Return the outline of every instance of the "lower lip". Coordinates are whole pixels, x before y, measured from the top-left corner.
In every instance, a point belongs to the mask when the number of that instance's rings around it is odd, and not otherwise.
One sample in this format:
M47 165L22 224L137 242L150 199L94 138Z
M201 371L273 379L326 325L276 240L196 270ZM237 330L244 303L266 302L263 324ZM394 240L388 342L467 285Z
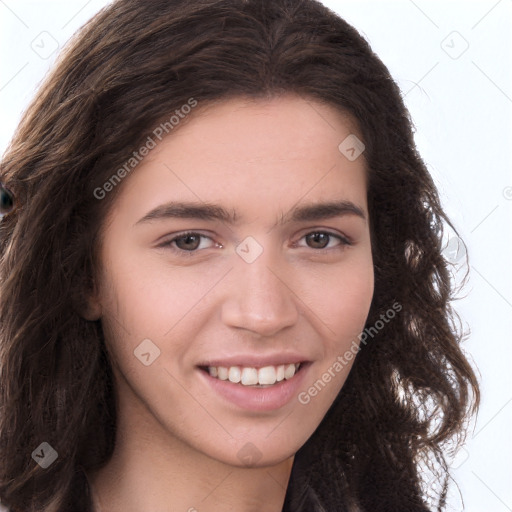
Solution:
M201 369L198 370L211 388L225 399L234 404L241 409L253 411L270 411L281 408L297 396L305 377L311 363L303 363L300 369L291 379L282 381L266 388L261 388L232 383L228 380L224 381L209 375L209 373Z

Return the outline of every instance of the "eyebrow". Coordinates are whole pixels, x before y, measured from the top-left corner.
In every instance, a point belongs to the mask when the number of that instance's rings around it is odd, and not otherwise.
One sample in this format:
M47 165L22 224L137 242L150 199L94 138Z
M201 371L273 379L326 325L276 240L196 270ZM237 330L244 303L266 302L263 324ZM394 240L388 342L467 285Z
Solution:
M238 224L242 221L234 209L230 211L219 205L210 203L182 202L171 202L157 206L137 221L134 226L153 221L175 218L184 219L195 219L209 221L219 221L232 225ZM354 215L366 221L366 216L363 209L352 202L347 200L333 201L307 204L294 208L280 219L273 227L277 225L283 225L288 222L294 222L315 221L348 215Z

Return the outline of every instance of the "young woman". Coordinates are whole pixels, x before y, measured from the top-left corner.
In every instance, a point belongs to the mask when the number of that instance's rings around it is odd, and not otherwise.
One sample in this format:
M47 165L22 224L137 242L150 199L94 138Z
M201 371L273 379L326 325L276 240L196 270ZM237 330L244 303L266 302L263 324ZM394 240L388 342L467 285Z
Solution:
M452 226L441 206L435 186L414 146L411 123L395 82L360 34L317 1L279 0L117 0L79 30L26 113L0 166L3 217L0 226L0 500L12 511L287 511L423 511L444 509L449 474L443 451L449 442L461 445L465 423L480 403L477 379L462 352L450 302L453 292L447 261L441 255L443 225Z

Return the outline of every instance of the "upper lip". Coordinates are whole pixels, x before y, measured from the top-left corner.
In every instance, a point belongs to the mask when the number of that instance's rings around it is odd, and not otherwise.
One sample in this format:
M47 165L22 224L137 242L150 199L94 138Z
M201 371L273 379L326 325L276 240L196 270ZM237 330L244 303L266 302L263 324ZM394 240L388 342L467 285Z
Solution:
M226 367L236 366L247 367L254 367L277 366L287 364L291 364L308 362L308 359L300 354L288 352L289 353L270 354L265 356L252 354L240 355L232 355L224 357L219 357L206 360L199 364L200 367L221 367L219 366Z

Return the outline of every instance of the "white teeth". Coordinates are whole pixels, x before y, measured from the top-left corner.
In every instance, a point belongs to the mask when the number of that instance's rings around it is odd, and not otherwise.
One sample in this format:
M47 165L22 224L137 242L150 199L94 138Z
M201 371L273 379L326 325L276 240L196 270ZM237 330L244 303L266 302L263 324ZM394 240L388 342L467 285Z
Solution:
M258 384L258 371L254 368L243 368L241 376L241 383L244 385L253 385Z
M234 366L229 368L228 377L230 381L231 382L235 383L239 383L241 379L241 371L240 367Z
M209 372L211 368L216 368L217 370L218 375L216 376L221 380L228 380L228 368L224 367L209 367L208 366Z
M284 373L284 378L286 379L290 379L294 376L295 372L296 369L294 364L289 364L285 366Z
M228 380L233 383L239 383L246 386L263 385L272 385L281 381L290 379L294 376L301 363L291 363L286 365L272 366L268 366L257 369L253 367L238 367L240 366L224 367L220 366L218 367L208 366L208 373L213 377L222 380Z
M275 384L277 378L276 373L276 368L272 366L269 366L258 369L258 380L259 384L266 385L270 385Z

